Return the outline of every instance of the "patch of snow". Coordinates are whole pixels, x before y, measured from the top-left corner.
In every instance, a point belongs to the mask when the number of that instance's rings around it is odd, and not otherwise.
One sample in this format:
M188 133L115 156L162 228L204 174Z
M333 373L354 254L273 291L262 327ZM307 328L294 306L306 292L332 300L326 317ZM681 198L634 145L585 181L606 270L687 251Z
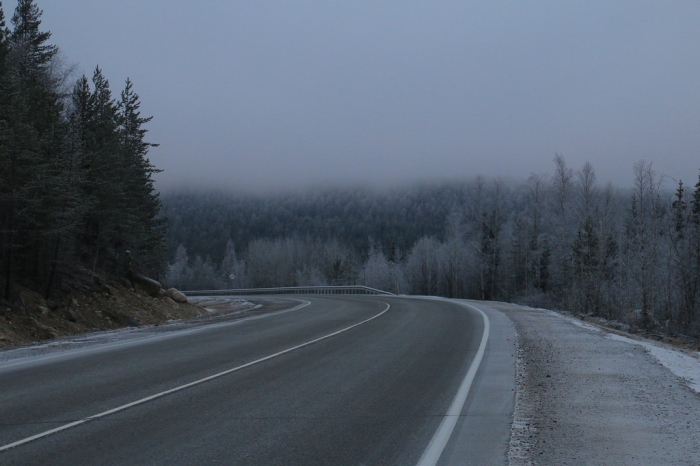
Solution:
M574 318L571 318L570 321L575 325L585 329L594 331L599 332L603 331L601 329L592 325L586 323Z
M640 345L660 363L667 368L677 376L683 379L690 388L700 394L700 352L693 352L693 355L646 341L633 339L613 333L605 332L607 338L618 341L622 341L627 343ZM581 321L575 318L567 318L570 322L579 327L598 332L604 332L604 330ZM562 315L550 310L540 309L554 315L564 317Z
M642 346L646 350L663 365L679 377L685 380L690 388L699 393L700 393L700 352L695 357L680 351L664 347L645 341L636 340L615 334L608 334L607 338L632 344L636 344Z

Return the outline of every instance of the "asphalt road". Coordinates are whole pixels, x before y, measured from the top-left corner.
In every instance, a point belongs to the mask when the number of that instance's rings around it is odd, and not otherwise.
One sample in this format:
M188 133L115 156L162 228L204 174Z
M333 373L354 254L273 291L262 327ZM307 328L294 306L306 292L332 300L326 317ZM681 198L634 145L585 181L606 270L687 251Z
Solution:
M514 330L505 316L489 309L486 314L459 303L430 298L359 297L299 297L310 304L292 311L140 339L0 363L0 464L85 464L368 465L418 465L444 423L455 427L442 435L437 464L506 464L514 397ZM462 406L454 401L459 392L466 396L465 385L469 390ZM456 416L445 416L456 408Z

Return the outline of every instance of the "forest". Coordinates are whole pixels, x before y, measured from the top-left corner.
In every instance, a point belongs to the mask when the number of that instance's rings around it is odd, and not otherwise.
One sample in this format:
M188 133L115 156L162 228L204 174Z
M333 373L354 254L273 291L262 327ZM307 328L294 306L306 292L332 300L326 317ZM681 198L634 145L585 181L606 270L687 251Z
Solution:
M700 177L690 190L680 181L669 191L651 162L640 161L631 168L632 187L624 189L600 185L590 162L579 169L569 168L563 155L554 156L552 174L532 174L523 182L509 182L477 176L469 180L416 184L380 189L353 187L298 191L266 196L209 191L179 191L163 195L163 211L168 220L167 240L170 260L166 283L182 289L208 289L335 284L361 284L398 293L509 301L603 317L653 331L694 338L700 335Z
M670 191L650 161L640 161L630 169L632 187L623 189L597 183L594 167L569 168L563 155L555 155L551 174L533 174L518 183L472 175L470 179L398 185L390 188L348 187L300 190L267 195L214 191L184 190L158 194L152 177L159 171L147 158L153 144L146 141L148 117L140 115L140 100L129 78L116 96L99 66L90 77L78 76L40 26L42 12L32 0L20 0L7 25L0 2L0 299L14 307L22 287L40 292L46 299L69 292L77 278L106 274L122 277L131 270L162 280L166 285L184 290L332 284L361 284L397 293L510 301L604 317L655 331L700 338L700 177L687 187L679 180Z
M129 78L115 97L101 69L96 67L91 79L75 76L75 67L67 65L58 47L50 43L51 33L41 29L42 10L31 0L20 0L8 25L0 2L0 295L10 305L22 300L19 291L22 286L48 298L66 293L78 277L111 274L123 277L127 268L155 276L166 269L165 228L159 197L153 186L153 175L159 171L147 159L148 150L155 145L145 141L147 118L140 114L140 101Z

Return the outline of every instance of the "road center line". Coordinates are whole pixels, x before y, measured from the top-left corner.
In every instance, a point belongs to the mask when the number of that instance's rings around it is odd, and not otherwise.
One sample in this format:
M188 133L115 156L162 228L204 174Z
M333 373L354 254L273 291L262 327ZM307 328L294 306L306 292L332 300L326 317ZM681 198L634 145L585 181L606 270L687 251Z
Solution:
M294 351L340 334L373 320L386 313L390 308L390 304L380 301L387 307L377 315L355 324L329 334L284 350L247 363L189 383L167 390L97 414L23 439L0 447L0 453L13 448L86 423L133 407L209 381L277 357Z
M490 328L490 322L486 314L475 306L464 303L458 303L464 306L468 307L477 311L482 315L484 322L484 330L478 351L472 362L468 371L460 386L458 391L447 413L444 417L439 427L418 463L418 466L435 466L438 462L450 438L458 420L468 396L471 385L479 368L489 336Z

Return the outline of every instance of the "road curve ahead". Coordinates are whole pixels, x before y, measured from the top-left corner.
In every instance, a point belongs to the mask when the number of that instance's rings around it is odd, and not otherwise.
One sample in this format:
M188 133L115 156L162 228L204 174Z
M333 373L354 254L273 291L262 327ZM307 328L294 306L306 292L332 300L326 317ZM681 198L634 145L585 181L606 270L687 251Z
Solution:
M512 417L514 378L514 333L511 325L500 313L448 300L394 297L312 297L297 297L306 303L294 310L258 318L203 326L191 331L174 332L155 338L131 339L119 345L90 347L77 351L12 360L0 364L0 464L115 464L336 465L505 464Z

